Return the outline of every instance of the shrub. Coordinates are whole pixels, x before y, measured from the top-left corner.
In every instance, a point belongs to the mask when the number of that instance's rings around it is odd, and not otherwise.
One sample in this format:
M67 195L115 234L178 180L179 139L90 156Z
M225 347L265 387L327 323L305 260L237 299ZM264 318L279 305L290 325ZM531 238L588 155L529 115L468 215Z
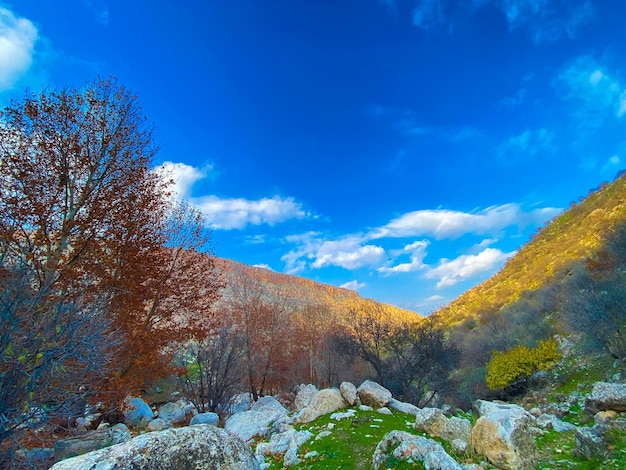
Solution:
M504 353L494 351L491 359L487 366L486 384L492 390L500 390L505 389L515 384L525 380L537 371L550 369L561 358L556 341L552 340L540 341L535 348L529 348L525 346L518 346Z

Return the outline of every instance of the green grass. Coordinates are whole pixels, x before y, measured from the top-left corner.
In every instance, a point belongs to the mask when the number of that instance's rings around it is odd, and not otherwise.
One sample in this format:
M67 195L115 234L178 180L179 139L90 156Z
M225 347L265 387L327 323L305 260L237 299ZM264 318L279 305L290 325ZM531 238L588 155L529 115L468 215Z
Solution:
M392 415L384 415L375 411L363 411L357 410L355 416L338 421L330 419L330 415L323 416L310 423L296 426L298 430L308 430L313 433L314 437L300 448L301 459L307 452L316 451L319 455L304 461L299 465L289 468L303 469L370 469L371 459L377 445L389 431L400 430L414 433L413 424L415 420L414 416L394 411ZM387 464L387 468L406 469L424 468L420 463L399 462L391 457ZM266 457L271 469L282 469L282 458L271 459ZM321 432L328 430L329 424L334 426L329 436L315 439Z

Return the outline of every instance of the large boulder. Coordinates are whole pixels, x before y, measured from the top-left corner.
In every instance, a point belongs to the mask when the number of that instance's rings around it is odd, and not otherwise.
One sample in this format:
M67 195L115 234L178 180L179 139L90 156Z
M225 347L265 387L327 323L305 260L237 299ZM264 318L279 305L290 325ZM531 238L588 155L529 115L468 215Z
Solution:
M154 417L154 413L150 407L142 398L128 398L125 403L124 416L124 423L130 426L140 428L145 428Z
M207 425L197 425L143 434L127 442L59 462L53 466L50 470L82 470L105 469L109 470L135 468L146 470L169 470L184 469L207 470L256 470L260 468L250 448L239 439L222 429Z
M590 394L585 401L585 409L593 415L599 411L611 410L616 411L626 411L626 384L617 383L598 382L594 386Z
M250 410L238 413L233 415L225 421L224 428L246 442L250 440L255 436L265 436L271 433L270 430L272 426L276 426L290 421L288 417L288 412L277 400L272 397L262 397L254 404Z
M592 427L582 427L577 430L575 436L575 446L573 451L573 455L578 458L585 459L600 459L602 460L608 458L610 455L608 442L604 439L604 430L597 425Z
M355 406L358 401L357 389L355 385L350 382L341 382L339 389L344 399L345 399L349 406Z
M294 409L297 413L308 405L319 390L312 384L304 385L300 385L298 392L294 401Z
M509 404L491 403L482 401L475 407L481 415L472 431L472 444L477 453L486 457L493 465L506 470L520 470L533 469L537 468L538 458L533 429L534 423L534 417L520 406Z
M182 424L186 422L185 411L182 405L178 403L168 403L161 405L158 409L158 417L167 422L174 424Z
M131 433L125 425L120 423L109 429L103 429L91 431L81 435L72 437L57 439L54 444L54 454L55 460L61 460L80 455L96 450L125 442L131 440Z
M439 408L425 408L417 411L416 416L416 421L414 425L415 430L419 432L425 432L434 437L439 437L448 441L460 440L464 442L466 447L471 441L471 435L472 429L471 422L467 419L456 417L448 418Z
M376 408L380 408L386 406L391 400L393 398L391 392L379 384L370 380L366 380L358 387L357 392L359 398L362 404Z
M308 423L323 415L331 413L348 406L348 404L338 389L334 388L320 390L313 398L306 408L305 407L297 417L297 421L303 423Z

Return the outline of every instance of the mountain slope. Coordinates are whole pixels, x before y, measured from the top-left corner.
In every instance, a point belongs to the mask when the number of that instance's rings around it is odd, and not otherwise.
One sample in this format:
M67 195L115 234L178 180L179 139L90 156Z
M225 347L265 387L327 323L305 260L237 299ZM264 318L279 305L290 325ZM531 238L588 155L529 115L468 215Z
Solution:
M469 317L474 317L485 311L496 311L502 307L518 299L522 292L536 289L567 274L567 268L571 263L592 256L600 246L608 232L618 223L626 221L626 177L621 175L611 184L603 183L600 188L592 190L580 204L572 203L570 208L555 218L541 230L509 260L499 273L463 294L446 306L434 313L434 318L444 325L454 325Z
M351 290L313 281L302 277L275 272L264 268L254 267L232 260L218 257L216 265L222 272L227 282L232 282L239 274L261 283L266 289L270 296L284 298L297 307L303 307L307 305L321 305L329 307L338 313L346 315L353 309L374 308L381 308L390 319L407 320L414 320L422 317L414 312L362 297L356 292Z

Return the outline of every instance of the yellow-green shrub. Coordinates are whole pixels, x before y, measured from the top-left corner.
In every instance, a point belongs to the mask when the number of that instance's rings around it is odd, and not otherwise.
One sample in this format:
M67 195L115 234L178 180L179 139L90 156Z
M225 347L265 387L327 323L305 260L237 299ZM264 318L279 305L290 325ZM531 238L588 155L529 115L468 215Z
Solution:
M561 358L556 341L552 340L540 341L535 348L530 349L525 346L519 346L503 353L495 351L492 354L492 358L487 366L486 384L491 390L504 389L517 382L525 379L529 377L535 372L541 370L548 370Z

